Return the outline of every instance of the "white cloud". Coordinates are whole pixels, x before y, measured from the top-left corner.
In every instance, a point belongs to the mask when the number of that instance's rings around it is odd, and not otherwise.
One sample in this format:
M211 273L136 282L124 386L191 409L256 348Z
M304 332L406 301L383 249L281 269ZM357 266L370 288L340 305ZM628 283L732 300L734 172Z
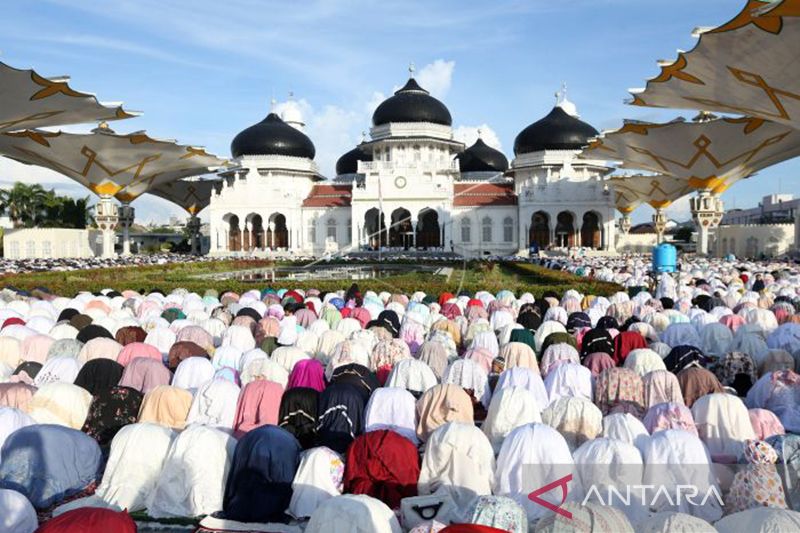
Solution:
M433 62L425 66L416 74L416 78L419 84L437 98L442 98L446 95L450 88L452 83L452 78L455 66L455 61L447 61L442 59L438 59Z
M477 126L461 126L454 128L453 133L455 140L462 142L468 147L475 143L479 136L478 132L480 129L480 136L486 144L498 150L502 150L502 146L499 137L491 127L484 123Z
M690 199L692 195L688 195L675 202L666 209L665 212L669 219L673 219L679 222L683 222L691 219Z

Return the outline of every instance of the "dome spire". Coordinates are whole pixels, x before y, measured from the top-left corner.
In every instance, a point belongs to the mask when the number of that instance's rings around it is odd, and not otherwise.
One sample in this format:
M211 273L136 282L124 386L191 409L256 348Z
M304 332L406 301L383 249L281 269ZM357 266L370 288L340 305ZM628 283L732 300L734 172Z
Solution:
M556 107L560 107L563 111L572 116L576 118L580 118L576 108L575 104L568 100L567 95L567 86L566 82L562 82L561 89L555 93L556 99Z
M409 74L409 78L413 79L414 78L415 70L415 65L413 61L409 63L408 70Z

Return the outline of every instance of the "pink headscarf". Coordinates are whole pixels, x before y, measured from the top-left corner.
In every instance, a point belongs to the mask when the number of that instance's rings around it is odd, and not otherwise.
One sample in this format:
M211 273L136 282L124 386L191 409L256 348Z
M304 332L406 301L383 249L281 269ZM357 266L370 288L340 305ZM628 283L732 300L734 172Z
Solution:
M37 334L29 336L22 341L20 346L21 350L21 356L23 361L37 362L44 364L47 359L47 355L51 345L54 341L54 339L46 335Z
M125 345L117 357L117 362L123 366L128 366L135 358L144 358L153 359L161 363L162 361L162 355L158 348L149 344L137 342Z
M317 319L316 313L312 310L308 308L303 308L295 312L295 316L299 325L306 328Z
M597 378L604 370L615 367L616 365L613 359L607 354L603 352L596 352L588 355L584 360L582 364L590 369L593 378Z
M776 435L784 435L785 431L784 427L776 415L771 411L764 409L757 408L748 410L750 420L757 440L765 440L770 437Z
M671 429L679 429L687 431L697 436L698 432L690 409L684 405L675 403L660 403L649 408L643 420L646 429L652 434L657 431Z
M362 328L366 328L366 325L371 321L371 316L368 310L360 307L354 308L350 314L350 318L358 320Z
M131 361L125 368L118 386L131 387L145 394L153 390L157 387L170 384L172 376L171 372L158 360L142 357L137 357Z
M491 372L492 365L494 358L491 352L486 348L477 347L469 350L464 354L464 359L471 360L478 364L482 368L486 371L487 375Z
M739 327L745 324L744 318L738 315L733 314L731 315L727 315L720 318L719 322L728 327L731 331L735 333Z
M321 393L325 389L324 368L322 364L316 359L304 359L296 363L289 376L287 385L287 389L299 387L305 387L314 389Z
M28 405L37 389L36 387L23 383L0 383L0 407L4 406L19 409L25 412L28 412Z
M284 390L279 384L265 380L258 380L247 384L242 390L238 402L233 428L235 437L239 438L252 429L269 424L277 424L281 400Z
M263 333L263 337L278 337L280 330L280 323L278 319L272 316L261 319L258 324L259 328Z

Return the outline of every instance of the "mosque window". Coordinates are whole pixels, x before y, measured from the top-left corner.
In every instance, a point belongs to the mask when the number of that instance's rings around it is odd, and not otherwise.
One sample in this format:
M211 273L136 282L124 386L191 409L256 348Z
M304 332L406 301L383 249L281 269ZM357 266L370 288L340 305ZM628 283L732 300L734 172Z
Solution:
M513 242L513 227L514 223L512 217L506 217L504 220L503 235L503 239L505 243Z
M335 240L337 236L337 224L335 219L331 218L327 222L327 227L326 234L327 238L332 238Z
M492 242L492 222L491 218L487 216L483 218L482 223L482 242Z
M471 223L468 218L464 218L461 222L461 241L466 243L471 242Z
M13 258L19 258L20 256L20 243L17 241L12 241L10 245L10 257Z
M27 258L31 258L35 257L35 251L36 247L35 245L35 241L29 240L30 241L26 241L26 256Z
M309 243L313 245L315 243L316 239L316 220L312 219L309 222L308 233L308 237Z
M347 223L347 227L345 240L346 244L351 244L352 242L352 219L348 217Z
M51 258L52 256L52 246L51 241L47 240L42 243L42 253L43 257L47 258Z
M414 153L414 161L417 162L421 161L421 149L419 145L414 145L413 149Z

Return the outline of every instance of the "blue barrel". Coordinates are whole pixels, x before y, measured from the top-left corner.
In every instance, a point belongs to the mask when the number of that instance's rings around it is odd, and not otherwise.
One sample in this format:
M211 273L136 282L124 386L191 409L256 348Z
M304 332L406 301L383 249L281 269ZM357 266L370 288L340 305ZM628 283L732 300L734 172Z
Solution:
M652 258L652 263L653 271L657 273L662 273L667 272L671 273L677 271L677 250L672 244L663 243L653 247Z

